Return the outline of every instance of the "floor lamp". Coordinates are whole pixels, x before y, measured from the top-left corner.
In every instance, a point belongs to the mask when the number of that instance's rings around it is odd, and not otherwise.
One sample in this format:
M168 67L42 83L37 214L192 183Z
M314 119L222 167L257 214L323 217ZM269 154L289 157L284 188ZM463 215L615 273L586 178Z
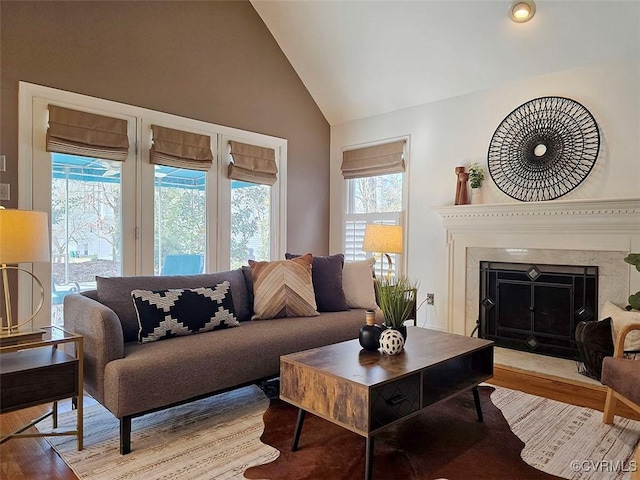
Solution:
M50 258L49 247L49 233L47 213L26 210L6 209L0 207L0 269L2 273L2 283L4 294L6 321L0 328L0 334L4 337L20 334L19 328L29 323L33 326L33 320L43 306L45 298L45 292L41 282L33 273L18 266L19 263L49 262ZM9 270L23 271L30 275L38 285L40 290L40 300L30 317L22 322L12 316L10 288L8 274Z
M387 257L388 269L386 276L386 280L390 279L393 269L390 253L403 253L403 229L401 225L393 225L367 224L363 241L362 250L366 252L377 252ZM381 276L382 274L382 266L381 268Z

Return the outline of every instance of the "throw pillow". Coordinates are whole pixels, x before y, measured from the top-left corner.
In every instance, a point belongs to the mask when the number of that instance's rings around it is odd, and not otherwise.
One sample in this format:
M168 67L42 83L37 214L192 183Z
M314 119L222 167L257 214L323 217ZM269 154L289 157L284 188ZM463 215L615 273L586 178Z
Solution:
M191 289L173 289L152 291L146 290L135 290L131 292L139 324L139 342L144 343L179 336L232 327L240 325L235 316L229 281L225 281L213 287L203 287Z
M596 379L601 380L602 367L603 359L607 356L612 356L614 352L614 345L611 333L611 318L607 318L599 321L583 321L578 323L575 334L575 338L580 360L578 367L578 372L582 374Z
M257 262L249 259L252 272L254 295L254 320L287 317L305 317L318 315L312 280L312 254L307 254L300 257L289 260L266 262Z
M342 274L344 261L344 254L338 254L330 256L313 256L312 265L312 279L317 307L318 312L329 312L350 310L344 295ZM287 253L284 255L287 260L301 256Z
M602 310L601 317L611 317L612 334L614 343L615 343L618 334L625 325L632 323L640 323L640 311L635 310L629 311L623 309L608 301L607 301ZM624 348L625 351L640 351L640 331L631 331L626 337Z
M345 262L343 269L343 288L348 306L354 308L370 309L374 310L378 309L375 299L375 294L373 272L373 267L375 263L375 258L371 258L363 261L349 262Z
M238 268L230 271L193 275L147 276L104 277L96 276L97 286L97 300L115 312L121 323L125 342L139 341L139 325L136 310L130 293L135 289L155 291L172 289L197 288L204 286L216 285L225 281L229 281L233 298L235 315L239 321L251 320L252 311L246 284L242 271Z

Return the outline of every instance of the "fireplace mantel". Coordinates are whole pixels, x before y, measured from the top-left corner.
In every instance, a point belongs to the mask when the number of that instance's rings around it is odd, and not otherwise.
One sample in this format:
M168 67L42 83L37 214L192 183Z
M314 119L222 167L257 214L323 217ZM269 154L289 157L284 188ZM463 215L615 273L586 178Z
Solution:
M443 224L449 233L495 233L497 229L501 232L507 230L531 230L540 231L556 230L559 226L565 231L579 231L584 229L606 231L613 229L630 233L640 233L640 198L628 198L626 199L563 200L540 202L529 202L448 206L434 207L443 219Z
M575 200L447 206L432 208L442 217L447 239L447 329L451 332L468 335L473 327L469 320L473 315L467 311L468 305L473 305L471 292L467 292L467 253L470 248L553 250L595 252L640 252L640 198L622 198L618 199ZM637 275L629 275L627 282L628 291L640 289L640 280Z

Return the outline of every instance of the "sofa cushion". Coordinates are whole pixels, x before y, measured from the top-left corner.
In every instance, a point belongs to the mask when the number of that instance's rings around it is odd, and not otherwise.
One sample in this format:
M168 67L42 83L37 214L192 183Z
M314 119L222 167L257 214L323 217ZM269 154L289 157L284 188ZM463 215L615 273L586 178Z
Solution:
M342 341L356 339L360 328L364 324L365 310L323 313L312 319L280 318L267 321L242 322L239 327L144 344L134 342L126 344L124 358L108 362L105 371L105 406L117 417L134 414L185 400L261 379L279 376L279 356ZM162 375L157 373L162 367ZM357 353L353 360L357 362ZM158 359L162 359L161 367Z
M344 293L342 275L344 260L344 254L337 254L330 256L313 256L312 265L312 278L315 297L318 311L323 312L345 311L349 309ZM286 259L296 258L300 256L288 253L284 254Z
M122 325L125 342L137 341L139 327L135 308L131 296L131 292L136 289L153 290L192 288L215 285L226 280L230 283L236 317L240 321L249 320L251 316L247 288L241 269L207 274L176 276L139 276L117 277L96 277L97 283L98 301L113 310L118 316Z
M602 379L602 383L606 385L633 402L640 405L640 383L638 380L638 374L640 365L637 360L628 359L622 358L606 357L603 362Z
M351 308L361 308L374 310L378 309L375 298L374 280L373 273L373 266L375 263L375 258L371 258L363 261L345 262L343 269L343 287L348 306Z
M611 325L612 329L612 336L615 343L618 334L623 327L631 323L640 323L640 311L635 310L627 311L608 301L607 301L602 310L601 317L611 317L612 321ZM640 351L640 331L632 331L625 337L624 352L635 351Z
M225 281L213 287L201 287L193 289L172 289L155 291L143 290L135 290L131 292L139 324L139 342L143 343L175 337L231 327L238 326L240 322L236 321L229 281Z
M251 317L254 313L253 308L254 300L253 285L253 281L251 267L247 265L241 267L246 283L249 302Z
M312 255L308 254L303 256L289 260L266 262L248 261L251 267L254 290L253 320L286 317L305 317L318 315L312 281Z

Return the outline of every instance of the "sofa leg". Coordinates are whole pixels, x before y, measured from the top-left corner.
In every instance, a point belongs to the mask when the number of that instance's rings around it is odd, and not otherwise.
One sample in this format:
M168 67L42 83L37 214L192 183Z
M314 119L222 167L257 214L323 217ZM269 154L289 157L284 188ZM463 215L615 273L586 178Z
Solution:
M125 416L120 419L120 454L123 455L130 453L131 449L131 416Z

